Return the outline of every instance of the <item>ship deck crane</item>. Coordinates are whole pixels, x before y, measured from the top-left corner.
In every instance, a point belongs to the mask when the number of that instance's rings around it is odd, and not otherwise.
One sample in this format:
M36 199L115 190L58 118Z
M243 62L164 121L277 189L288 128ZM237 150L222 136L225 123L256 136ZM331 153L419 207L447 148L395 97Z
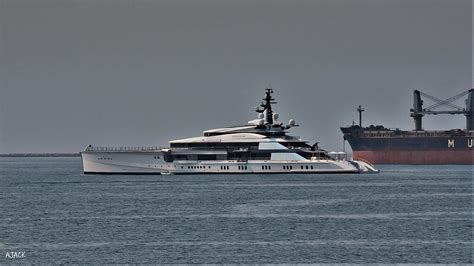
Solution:
M425 115L450 114L452 115L459 114L464 114L466 117L466 130L474 130L474 89L470 89L449 98L443 100L418 90L414 90L414 102L413 107L410 111L410 116L414 118L415 128L416 131L422 131L422 117ZM465 96L468 95L466 102L466 107L464 108L457 105L453 104L453 102ZM435 103L423 109L423 100L420 98L423 96ZM448 108L448 110L436 110L443 106Z

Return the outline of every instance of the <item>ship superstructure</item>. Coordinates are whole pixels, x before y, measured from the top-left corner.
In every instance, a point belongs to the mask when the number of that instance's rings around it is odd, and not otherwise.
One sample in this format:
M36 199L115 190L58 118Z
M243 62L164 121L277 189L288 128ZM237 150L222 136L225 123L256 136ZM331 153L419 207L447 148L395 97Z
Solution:
M298 126L292 118L287 125L279 121L279 115L274 112L272 104L276 103L272 97L273 89L267 88L261 105L256 110L258 117L244 125L213 129L204 131L202 136L170 141L170 146L166 148L130 148L88 147L81 153L85 173L158 173L165 174L240 173L345 173L378 172L373 166L363 161L351 161L343 159L336 159L329 155L327 151L319 148L317 143L312 145L298 137L287 134L291 128Z

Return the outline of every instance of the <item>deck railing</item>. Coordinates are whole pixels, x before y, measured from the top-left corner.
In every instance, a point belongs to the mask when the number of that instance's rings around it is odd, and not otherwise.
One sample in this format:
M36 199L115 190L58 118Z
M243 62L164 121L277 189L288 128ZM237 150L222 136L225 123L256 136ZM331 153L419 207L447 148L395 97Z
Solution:
M85 151L93 151L116 152L135 151L157 151L165 148L163 147L159 147L155 146L151 147L95 147L90 146L86 147Z

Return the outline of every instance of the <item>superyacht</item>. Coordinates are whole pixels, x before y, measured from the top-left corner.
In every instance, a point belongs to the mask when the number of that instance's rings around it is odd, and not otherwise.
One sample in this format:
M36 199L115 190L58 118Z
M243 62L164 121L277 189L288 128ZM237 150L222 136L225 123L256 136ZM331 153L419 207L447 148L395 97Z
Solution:
M318 147L318 143L312 145L298 137L289 135L289 129L298 126L292 118L286 125L278 120L279 116L274 112L272 104L275 104L273 96L273 89L267 87L262 103L256 110L258 117L244 125L207 130L203 132L203 136L169 141L170 146L165 148L153 147L94 147L90 145L81 153L84 174L244 174L305 173L309 174L324 173L375 173L379 171L368 162L348 159L344 156L336 156Z

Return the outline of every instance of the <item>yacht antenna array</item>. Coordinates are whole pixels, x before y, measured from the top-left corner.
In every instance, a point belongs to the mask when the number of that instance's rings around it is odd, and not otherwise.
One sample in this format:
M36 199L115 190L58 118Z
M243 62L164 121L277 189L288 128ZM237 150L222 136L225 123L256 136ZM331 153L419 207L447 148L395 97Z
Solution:
M263 102L259 105L264 109L261 109L257 107L256 112L261 113L267 112L265 114L266 124L270 124L271 125L274 123L273 118L273 112L271 104L275 104L278 103L273 100L275 100L272 96L273 90L270 86L265 89L265 98L263 98L264 102Z

